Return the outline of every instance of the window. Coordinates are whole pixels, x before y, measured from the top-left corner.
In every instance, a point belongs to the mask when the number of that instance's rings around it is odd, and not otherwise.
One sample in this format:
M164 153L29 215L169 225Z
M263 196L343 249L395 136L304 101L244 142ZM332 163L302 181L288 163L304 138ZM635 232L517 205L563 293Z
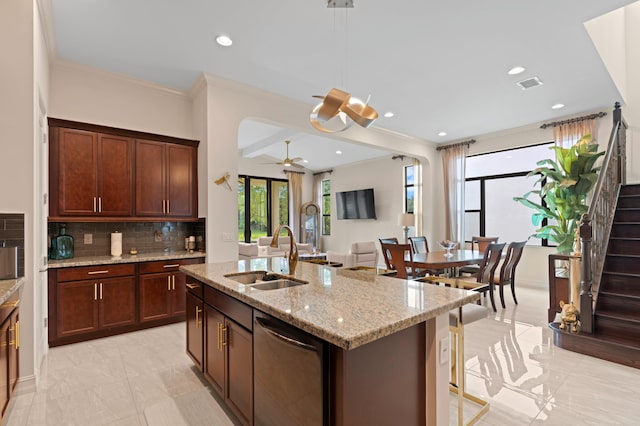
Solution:
M331 216L330 218L331 197L330 193L331 189L331 181L327 179L328 180L322 180L322 235L331 235Z
M547 143L538 145L467 157L466 162L465 205L465 241L471 241L472 236L499 236L501 242L523 241L536 231L531 221L532 210L519 203L513 201L513 197L520 196L534 189L535 177L527 178L526 175L537 166L536 160L549 157L549 149L554 143ZM529 239L528 245L541 245L541 239ZM547 245L546 241L542 241L542 245Z
M415 184L414 175L414 165L404 166L404 197L405 213L414 213Z
M289 201L287 180L245 176L239 176L238 183L238 240L246 242L256 242L259 237L271 235L279 224L288 224L288 207Z

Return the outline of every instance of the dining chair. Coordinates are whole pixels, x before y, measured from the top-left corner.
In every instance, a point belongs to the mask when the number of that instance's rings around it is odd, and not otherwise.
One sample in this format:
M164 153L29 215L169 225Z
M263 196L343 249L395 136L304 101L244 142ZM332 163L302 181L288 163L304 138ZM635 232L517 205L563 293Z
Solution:
M497 244L493 243L489 244L483 255L483 259L479 266L479 271L475 277L456 277L450 278L435 276L431 276L420 278L419 281L426 281L440 283L454 287L478 291L485 295L488 291L494 313L497 311L494 298L494 275L501 258L502 251L506 243Z
M429 249L427 240L425 236L419 236L417 237L410 237L408 238L411 245L414 253L428 253Z
M381 245L382 251L383 256L385 263L387 269L392 269L390 261L386 251L382 247L383 244L398 244L398 239L395 237L391 237L387 238L379 238L379 241Z
M384 256L389 258L389 269L397 271L396 272L395 278L408 279L412 279L419 276L413 265L413 256L412 249L410 244L381 243L382 251ZM407 262L407 257L409 261Z
M489 244L498 242L499 237L489 237L473 236L471 242L471 250L480 252L484 253ZM479 265L467 265L459 269L459 274L468 274L475 277L479 271Z
M508 285L511 286L512 297L516 305L518 304L515 293L515 270L522 256L522 255L526 241L521 242L513 242L509 244L502 266L499 272L494 274L494 284L499 286L499 293L502 306L504 309L505 307L503 287Z

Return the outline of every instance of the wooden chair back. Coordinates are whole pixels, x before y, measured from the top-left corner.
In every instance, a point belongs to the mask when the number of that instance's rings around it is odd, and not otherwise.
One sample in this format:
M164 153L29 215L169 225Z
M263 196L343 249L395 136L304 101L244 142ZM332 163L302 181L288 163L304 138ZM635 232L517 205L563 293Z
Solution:
M480 252L484 252L490 243L497 243L500 237L485 237L473 236L471 242L471 249L476 251L476 249Z
M494 243L490 243L487 247L484 253L483 261L481 262L479 271L477 275L477 283L489 284L492 283L495 271L501 259L501 256L505 243L498 244Z
M412 247L414 253L428 253L429 249L427 240L425 236L419 236L417 237L409 237L409 241Z
M386 268L390 270L392 269L388 254L384 249L383 244L398 244L398 239L395 237L390 237L388 238L379 238L379 241L381 245L383 257L385 262Z
M381 243L383 254L390 259L389 269L395 270L397 272L396 277L403 279L408 279L408 268L411 272L412 277L416 275L413 266L412 249L410 244L395 244ZM409 258L409 263L404 259L407 257Z
M500 271L500 282L503 284L508 284L513 282L513 278L515 274L515 270L522 256L523 250L526 244L526 240L522 242L514 242L510 243L507 249L506 255Z

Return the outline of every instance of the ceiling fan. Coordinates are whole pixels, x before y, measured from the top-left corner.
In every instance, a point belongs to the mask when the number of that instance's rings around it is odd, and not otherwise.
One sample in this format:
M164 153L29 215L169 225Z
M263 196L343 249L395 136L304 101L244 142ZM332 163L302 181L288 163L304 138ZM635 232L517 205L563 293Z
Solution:
M299 168L303 168L303 166L295 163L299 162L304 160L300 157L296 157L291 159L289 157L288 149L290 142L289 140L285 140L286 148L286 157L283 161L279 162L273 163L274 164L282 165L286 167L291 167L291 166Z

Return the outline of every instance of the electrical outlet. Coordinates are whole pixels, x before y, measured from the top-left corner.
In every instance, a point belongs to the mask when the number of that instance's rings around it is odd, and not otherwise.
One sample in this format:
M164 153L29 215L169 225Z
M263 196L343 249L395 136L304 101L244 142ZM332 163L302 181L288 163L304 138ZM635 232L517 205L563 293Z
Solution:
M223 232L222 235L222 240L226 242L232 242L233 240L233 233Z
M449 341L450 343L449 337L445 337L440 340L439 345L439 357L440 363L441 365L446 364L449 360L450 354Z
M89 245L93 244L93 235L91 234L84 234L84 243L85 245Z
M44 319L44 328L47 328L48 326L48 319L46 316Z

